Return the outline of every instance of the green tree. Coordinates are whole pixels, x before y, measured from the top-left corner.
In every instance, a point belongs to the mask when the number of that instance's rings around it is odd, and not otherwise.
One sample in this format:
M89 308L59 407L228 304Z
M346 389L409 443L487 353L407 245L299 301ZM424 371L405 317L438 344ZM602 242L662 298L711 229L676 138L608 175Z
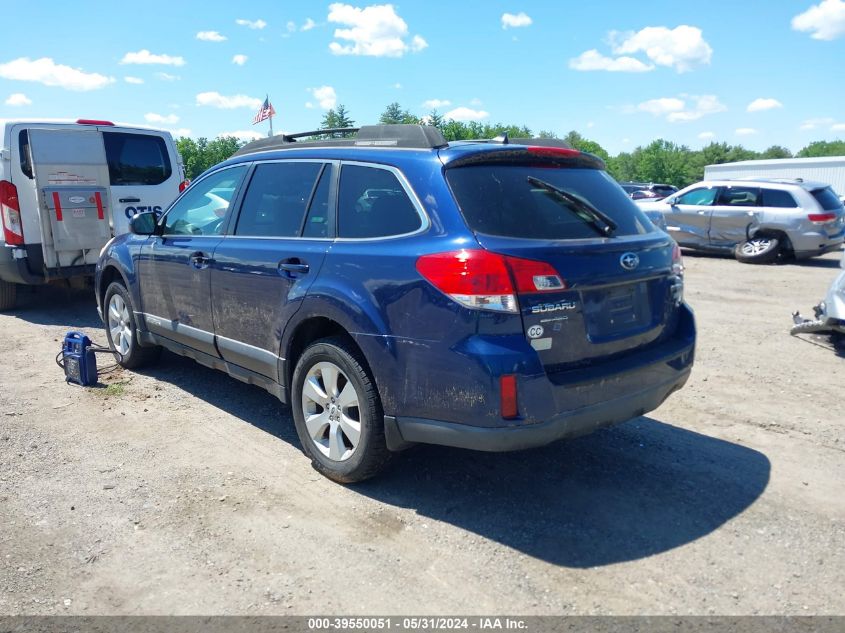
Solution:
M393 102L387 106L385 110L381 115L379 121L380 124L415 124L419 123L419 119L407 110L403 110L398 102Z
M609 156L607 151L596 142L585 138L579 132L572 130L562 140L566 142L573 148L583 152L587 152L598 156L608 162Z
M636 148L632 154L635 167L635 180L647 182L668 183L680 188L688 185L696 181L696 175L692 167L692 153L687 146L679 145L663 139L658 139L646 146Z
M219 137L211 141L204 137L195 140L185 137L177 139L176 145L184 164L187 178L193 179L209 168L227 159L246 143L234 137Z
M819 141L813 142L799 151L795 157L814 157L837 156L841 156L845 155L845 141L839 140L834 141Z
M427 114L426 124L437 128L442 130L445 123L445 121L442 116L438 113L436 109L432 109L428 116Z
M786 147L778 145L772 145L760 154L760 158L765 159L777 159L792 158L792 154Z
M538 138L540 138L557 139L558 137L555 133L551 131L542 130L538 132Z
M336 109L329 109L324 116L319 129L329 129L354 127L355 123L350 117L344 105L338 104ZM349 136L351 133L337 133L332 135L334 137L342 137ZM327 137L324 134L323 138Z

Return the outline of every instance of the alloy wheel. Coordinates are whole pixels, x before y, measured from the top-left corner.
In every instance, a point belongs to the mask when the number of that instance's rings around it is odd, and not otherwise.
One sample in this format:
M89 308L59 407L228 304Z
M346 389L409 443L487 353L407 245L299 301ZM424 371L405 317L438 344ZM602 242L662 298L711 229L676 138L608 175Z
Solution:
M124 356L129 352L132 342L132 335L133 337L129 308L121 295L116 293L111 296L108 307L108 325L112 341L115 351Z
M345 461L353 455L360 441L361 427L359 396L353 384L344 372L332 362L317 362L308 372L303 383L301 403L305 424L309 437L316 448L326 457L335 461Z

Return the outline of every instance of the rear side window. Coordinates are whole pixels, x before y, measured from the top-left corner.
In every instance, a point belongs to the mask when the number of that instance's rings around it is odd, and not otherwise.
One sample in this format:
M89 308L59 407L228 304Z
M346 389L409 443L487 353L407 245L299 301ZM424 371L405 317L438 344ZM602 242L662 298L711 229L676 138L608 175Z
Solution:
M819 189L812 191L811 193L823 209L830 211L839 209L842 205L842 203L830 187Z
M797 204L793 196L788 191L771 189L762 189L762 206L766 207L787 208L797 208Z
M414 232L422 226L422 219L395 174L385 169L354 165L343 165L341 173L338 206L338 236L344 238L367 238L400 235Z
M103 132L103 135L111 185L155 185L163 183L171 176L172 170L166 146L163 138L153 135L111 132Z
M727 186L722 189L716 204L720 206L758 206L758 201L760 197L760 188L745 187Z
M32 180L33 175L29 145L29 140L28 131L24 129L19 134L19 149L20 167L23 174Z
M265 237L299 237L305 212L322 166L320 162L280 162L259 164L256 168L246 192L235 231L235 235Z
M532 239L550 239L554 240L592 238L601 236L583 208L583 202L605 215L617 225L614 235L630 235L643 234L654 230L653 225L611 177L604 172L596 169L576 168L549 169L517 165L474 165L447 170L446 177L467 224L475 232L492 235ZM563 193L554 193L553 187Z

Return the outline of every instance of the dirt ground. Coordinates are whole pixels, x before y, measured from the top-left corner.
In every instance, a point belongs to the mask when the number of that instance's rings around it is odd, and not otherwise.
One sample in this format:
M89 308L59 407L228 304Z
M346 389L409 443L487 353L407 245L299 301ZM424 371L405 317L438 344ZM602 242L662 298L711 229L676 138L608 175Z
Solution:
M687 256L687 299L696 312L699 329L698 359L688 386L648 416L576 440L522 453L490 454L423 446L407 452L382 478L346 488L320 477L300 452L289 411L269 394L169 353L150 371L110 373L100 389L66 385L53 360L65 331L80 328L98 342L106 341L89 291L51 288L23 294L20 308L0 318L0 614L841 614L845 613L845 414L842 400L845 360L824 348L787 335L792 309L811 310L835 275L839 253L806 263L756 268L720 258Z

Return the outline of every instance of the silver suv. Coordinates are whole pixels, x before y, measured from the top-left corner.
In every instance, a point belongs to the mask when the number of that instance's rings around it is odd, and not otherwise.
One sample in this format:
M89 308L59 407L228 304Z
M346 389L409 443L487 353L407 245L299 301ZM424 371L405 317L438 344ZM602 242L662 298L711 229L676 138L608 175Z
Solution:
M818 182L777 179L706 180L690 186L658 202L640 202L639 206L645 211L658 211L664 215L668 231L682 247L717 252L732 252L737 260L747 263L771 263L783 255L802 259L820 255L841 248L845 234L845 210L841 201L828 185Z

